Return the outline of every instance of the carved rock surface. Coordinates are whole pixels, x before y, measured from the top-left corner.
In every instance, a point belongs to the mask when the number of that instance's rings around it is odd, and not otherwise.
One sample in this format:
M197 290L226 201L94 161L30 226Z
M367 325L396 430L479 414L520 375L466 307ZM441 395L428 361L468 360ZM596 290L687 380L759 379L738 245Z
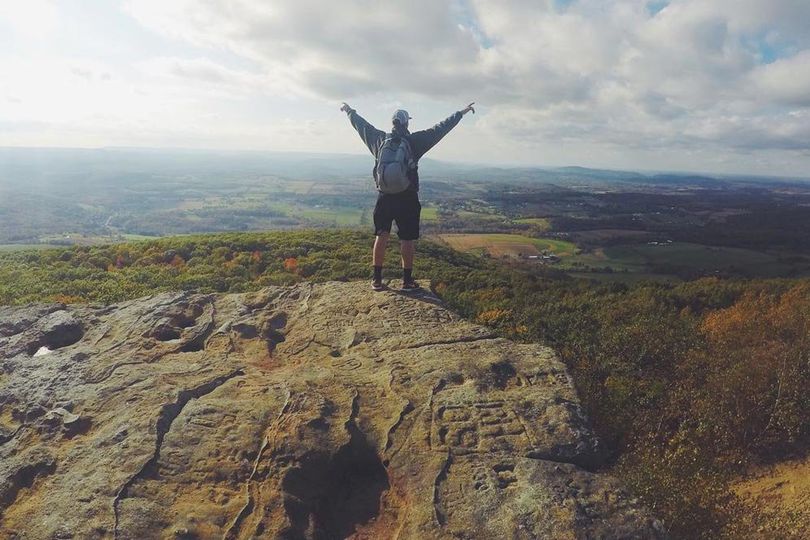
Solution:
M450 312L430 293L371 292L365 282L267 288L257 293L221 295L170 293L105 307L56 305L0 309L0 538L38 539L251 538L400 538L662 538L661 526L609 476L588 472L600 463L599 443L587 425L567 371L550 348L506 341Z

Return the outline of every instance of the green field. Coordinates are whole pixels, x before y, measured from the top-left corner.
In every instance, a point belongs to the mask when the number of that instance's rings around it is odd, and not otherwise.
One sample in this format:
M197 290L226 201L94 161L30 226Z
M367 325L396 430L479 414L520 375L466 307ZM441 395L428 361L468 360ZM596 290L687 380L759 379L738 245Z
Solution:
M514 222L518 224L532 225L542 231L547 231L550 227L550 221L546 218L530 217L532 218L525 218L515 219Z
M423 206L421 210L420 218L424 221L437 221L439 218L438 207L432 206Z
M298 209L297 214L307 220L325 223L333 223L339 226L355 226L360 225L363 210L356 208L327 208L302 208Z
M465 210L458 210L456 213L459 218L470 220L500 221L504 219L503 215L496 213L480 212Z
M0 244L0 252L7 251L27 250L33 249L40 250L44 249L59 248L63 248L66 246L61 246L50 244L40 243L42 244Z
M123 234L119 236L121 236L127 241L138 241L153 240L159 237L134 234Z
M623 244L585 253L581 253L565 261L565 266L572 269L588 266L594 268L603 268L608 267L618 272L645 273L662 273L666 274L680 271L695 272L704 274L726 272L745 275L772 276L784 275L790 271L790 265L779 261L777 255L740 248L706 246L692 243L676 242L669 244L656 245L644 244Z

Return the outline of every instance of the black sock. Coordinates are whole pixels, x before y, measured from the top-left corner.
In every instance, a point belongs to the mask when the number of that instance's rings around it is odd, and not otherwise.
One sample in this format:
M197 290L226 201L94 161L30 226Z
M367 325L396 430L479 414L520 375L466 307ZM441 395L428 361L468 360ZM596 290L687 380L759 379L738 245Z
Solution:
M374 266L374 280L377 281L381 281L382 279L382 266Z
M408 282L412 281L412 268L403 268L403 280L404 282Z

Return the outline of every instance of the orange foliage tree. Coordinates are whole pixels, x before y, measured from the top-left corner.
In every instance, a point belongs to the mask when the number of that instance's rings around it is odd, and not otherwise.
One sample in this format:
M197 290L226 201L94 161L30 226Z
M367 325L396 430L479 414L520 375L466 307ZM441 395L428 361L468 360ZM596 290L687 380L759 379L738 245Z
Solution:
M703 379L694 382L703 389L692 405L699 421L698 428L712 444L728 450L731 458L741 459L740 455L752 451L764 456L775 451L785 450L810 435L810 297L810 285L802 282L779 295L763 293L747 293L731 307L712 312L704 318L701 329L706 341L705 349L698 353L687 366L691 378Z
M292 257L290 257L284 260L284 268L289 272L295 272L298 266L298 262L296 258Z

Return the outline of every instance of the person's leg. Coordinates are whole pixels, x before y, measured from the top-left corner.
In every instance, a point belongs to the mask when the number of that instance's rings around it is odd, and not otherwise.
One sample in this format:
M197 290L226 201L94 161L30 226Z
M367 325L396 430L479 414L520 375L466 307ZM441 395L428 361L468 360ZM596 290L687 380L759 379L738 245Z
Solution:
M373 217L376 236L372 253L372 262L374 270L373 281L372 285L375 290L380 290L384 288L382 281L382 270L387 243L390 233L393 218L391 214L389 201L380 196L375 206Z
M415 240L401 240L400 243L402 269L412 269L413 267L415 251Z
M385 252L390 233L386 232L379 232L375 239L373 250L373 267L383 267Z
M403 284L404 288L415 288L415 284L412 276L415 256L415 242L419 237L419 226L421 206L418 199L418 195L414 191L404 196L401 211L397 217L398 233L400 240L401 261L403 270Z

